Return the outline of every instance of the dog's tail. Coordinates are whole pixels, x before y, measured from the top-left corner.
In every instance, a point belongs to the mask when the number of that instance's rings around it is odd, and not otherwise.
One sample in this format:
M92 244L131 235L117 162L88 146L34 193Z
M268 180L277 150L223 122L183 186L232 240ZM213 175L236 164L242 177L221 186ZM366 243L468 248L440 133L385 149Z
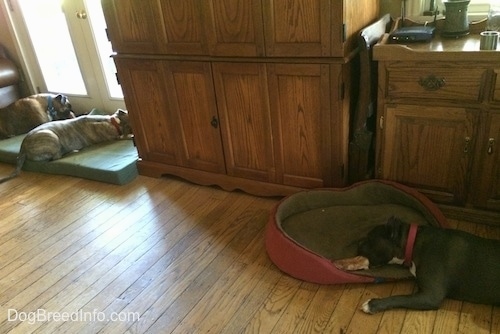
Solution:
M17 158L17 162L15 170L8 176L1 179L0 180L0 184L10 180L18 176L20 173L26 159L26 155L25 153L21 153Z

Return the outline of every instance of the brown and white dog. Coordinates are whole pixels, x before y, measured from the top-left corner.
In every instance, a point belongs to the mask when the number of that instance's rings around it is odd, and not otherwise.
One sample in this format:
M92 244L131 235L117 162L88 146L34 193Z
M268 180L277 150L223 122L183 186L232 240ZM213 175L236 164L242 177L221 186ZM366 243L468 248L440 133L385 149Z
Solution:
M73 119L63 120L45 123L30 131L23 140L17 160L16 168L12 174L4 178L0 179L0 183L5 182L19 175L26 159L34 161L48 161L60 159L66 154L95 144L114 140L132 135L132 130L129 124L128 111L119 109L112 115L84 115Z
M391 217L386 224L374 227L360 243L358 249L359 256L353 259L349 269L348 261L341 261L335 264L344 270L354 270L394 263L408 266L415 277L418 288L417 292L411 295L392 296L385 298L368 300L362 305L362 310L367 313L374 313L395 308L404 308L424 310L437 309L445 298L449 298L483 304L500 305L500 240L486 239L461 231L428 226L410 225L397 218Z
M75 117L70 103L67 97L61 94L55 94L45 93L30 96L20 99L4 108L0 108L0 139L3 139L26 133L39 125L50 121L67 119Z

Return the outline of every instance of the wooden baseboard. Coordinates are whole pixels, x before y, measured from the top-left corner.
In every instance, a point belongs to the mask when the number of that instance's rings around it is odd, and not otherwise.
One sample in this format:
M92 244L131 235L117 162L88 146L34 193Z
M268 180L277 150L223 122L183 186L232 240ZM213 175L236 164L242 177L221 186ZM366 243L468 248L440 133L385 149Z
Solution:
M167 165L146 161L140 161L137 163L139 174L157 178L163 175L173 175L197 184L209 186L218 186L224 190L228 191L241 190L252 195L270 197L282 197L296 193L304 189L298 187L269 183L230 176L223 174L219 174L196 170L183 167Z
M438 206L446 217L454 219L462 220L471 222L476 223L490 225L500 227L500 212L488 211L471 208L458 207L447 205L438 204Z

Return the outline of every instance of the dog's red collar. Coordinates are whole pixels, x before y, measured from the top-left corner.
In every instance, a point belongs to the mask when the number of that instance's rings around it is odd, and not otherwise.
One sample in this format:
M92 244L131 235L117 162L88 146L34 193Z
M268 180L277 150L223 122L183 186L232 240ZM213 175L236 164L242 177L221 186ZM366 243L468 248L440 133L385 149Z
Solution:
M122 134L121 128L120 127L119 122L116 117L111 117L110 119L110 123L114 126L117 131L119 136L123 135Z
M404 265L411 268L413 256L413 250L417 232L418 226L417 224L411 224L409 230L406 245L405 252Z

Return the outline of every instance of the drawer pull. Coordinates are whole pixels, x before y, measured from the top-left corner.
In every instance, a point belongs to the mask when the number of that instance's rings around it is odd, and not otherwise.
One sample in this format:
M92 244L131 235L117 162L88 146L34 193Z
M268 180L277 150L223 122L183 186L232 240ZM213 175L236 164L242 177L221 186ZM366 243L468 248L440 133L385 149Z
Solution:
M446 82L445 82L444 78L439 78L434 75L430 75L425 78L420 78L419 82L418 82L421 87L428 91L435 91L443 87L444 86Z
M488 142L488 146L487 153L489 154L493 154L494 145L495 139L493 138L489 138Z
M467 137L464 138L465 142L464 151L464 153L469 153L470 145L471 138L467 136Z

